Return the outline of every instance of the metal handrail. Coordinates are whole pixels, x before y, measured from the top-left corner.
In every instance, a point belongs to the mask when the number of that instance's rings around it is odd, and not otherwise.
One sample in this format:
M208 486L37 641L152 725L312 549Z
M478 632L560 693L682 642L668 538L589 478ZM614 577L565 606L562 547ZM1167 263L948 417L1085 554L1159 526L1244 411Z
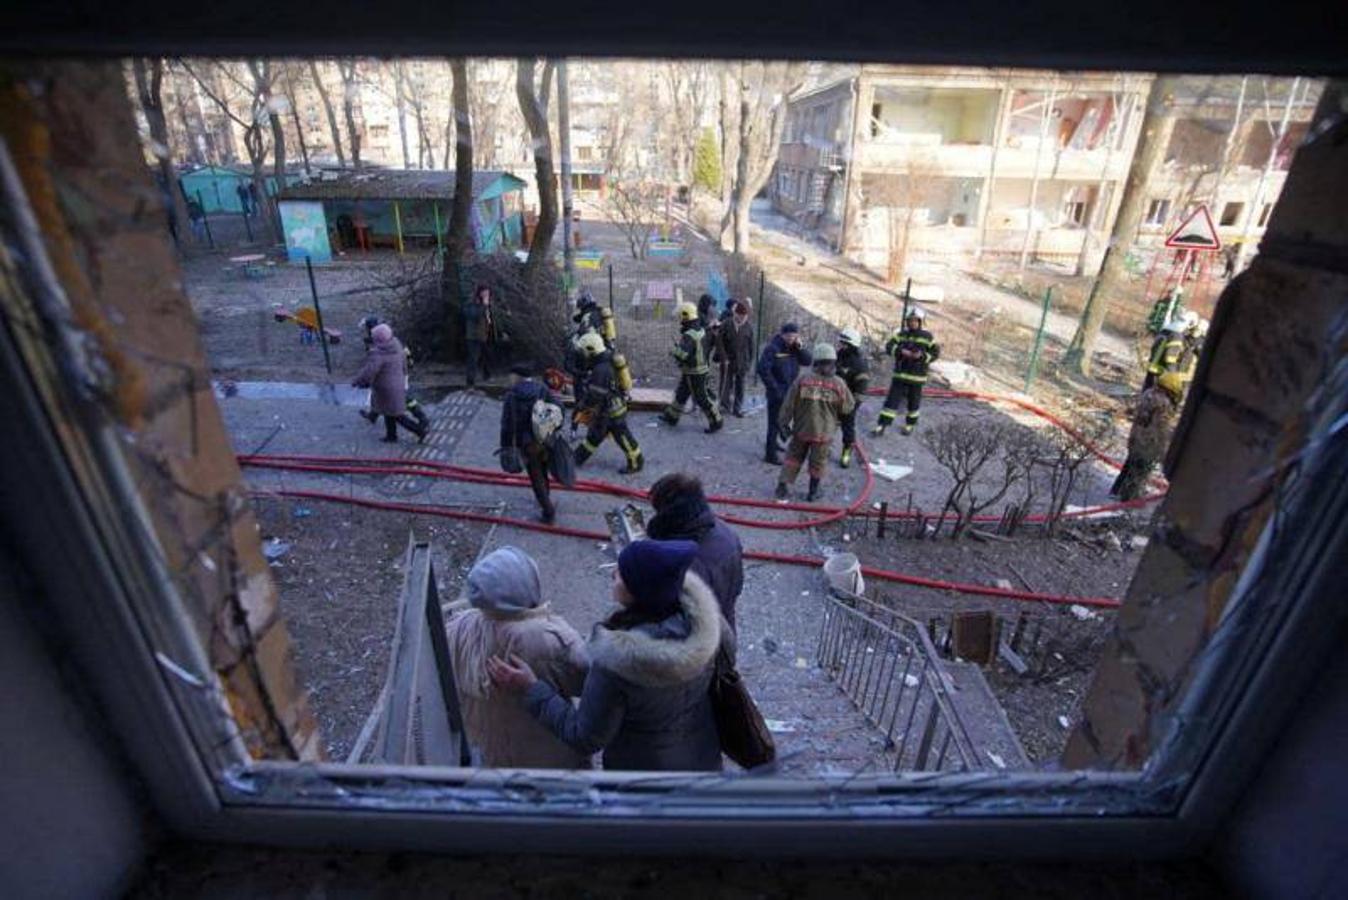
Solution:
M886 735L887 748L895 752L894 769L909 771L945 770L966 771L983 767L966 728L951 699L954 689L929 637L917 622L857 594L831 589L824 599L824 613L817 649L817 663L834 680L868 721Z

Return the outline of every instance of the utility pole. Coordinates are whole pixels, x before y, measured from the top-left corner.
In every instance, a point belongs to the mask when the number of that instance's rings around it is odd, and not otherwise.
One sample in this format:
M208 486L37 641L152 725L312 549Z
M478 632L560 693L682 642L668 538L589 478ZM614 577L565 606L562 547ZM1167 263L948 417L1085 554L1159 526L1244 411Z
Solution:
M558 97L558 120L563 207L563 242L564 279L569 291L574 287L574 253L572 233L573 211L569 101L569 83L567 62L564 58L557 63L556 70Z

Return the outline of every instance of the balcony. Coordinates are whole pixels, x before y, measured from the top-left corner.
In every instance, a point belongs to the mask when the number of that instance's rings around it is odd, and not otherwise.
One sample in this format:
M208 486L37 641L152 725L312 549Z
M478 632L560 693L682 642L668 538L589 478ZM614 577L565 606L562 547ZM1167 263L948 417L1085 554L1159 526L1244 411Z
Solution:
M936 144L869 141L858 144L858 165L865 172L904 174L912 173L946 177L987 177L992 167L993 146L985 144ZM1129 154L1117 151L1110 155L1106 149L1065 149L1057 152L1046 147L1038 161L1038 177L1072 180L1121 179L1126 177L1129 165ZM1033 178L1035 173L1037 152L1034 146L1002 147L997 156L997 178Z

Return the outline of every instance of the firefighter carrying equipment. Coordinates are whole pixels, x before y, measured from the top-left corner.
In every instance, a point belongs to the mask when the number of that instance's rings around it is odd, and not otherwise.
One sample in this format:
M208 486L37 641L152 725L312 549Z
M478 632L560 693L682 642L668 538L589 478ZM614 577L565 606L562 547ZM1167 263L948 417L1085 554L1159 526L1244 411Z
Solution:
M1184 380L1180 373L1171 371L1160 374L1156 380L1156 384L1173 398L1177 401L1182 397Z
M584 357L592 359L603 353L606 349L604 341L600 334L593 332L589 332L576 339L575 344L576 348Z
M617 335L616 320L611 309L603 309L601 312L601 334L604 340L610 345L616 340Z

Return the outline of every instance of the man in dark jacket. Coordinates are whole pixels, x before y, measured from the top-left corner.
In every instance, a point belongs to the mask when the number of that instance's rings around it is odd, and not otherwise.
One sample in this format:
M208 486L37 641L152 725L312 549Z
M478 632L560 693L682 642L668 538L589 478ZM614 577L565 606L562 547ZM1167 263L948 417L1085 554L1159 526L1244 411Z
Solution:
M697 555L690 568L712 588L723 616L735 628L735 606L743 587L742 544L735 531L713 513L706 499L700 479L683 473L672 473L657 480L649 492L649 499L655 513L646 530L649 537L660 541L689 540L698 544Z
M715 360L720 364L719 403L722 413L732 413L737 417L743 417L745 382L753 364L754 333L750 318L751 307L748 300L730 300L728 313L722 318Z
M910 434L918 424L923 388L928 378L929 366L939 358L940 349L931 332L925 329L925 311L914 306L908 312L902 329L894 333L885 346L886 354L894 359L892 379L884 405L872 434L879 437L896 418L900 404L906 402L907 412L901 434Z
M472 298L463 305L464 331L466 354L466 382L469 387L474 386L479 368L484 379L490 380L490 347L496 337L496 326L491 288L486 285L478 285L474 290Z
M793 321L783 325L779 333L765 346L758 359L756 371L765 388L767 413L767 431L765 453L765 462L774 465L781 465L781 448L778 442L779 419L780 407L791 385L798 377L801 366L809 366L813 361L809 351L801 345L799 328Z
M500 445L502 449L513 448L517 450L528 475L533 492L540 508L542 522L551 524L555 519L556 509L550 498L547 449L535 439L532 417L534 404L540 400L559 405L559 401L537 377L532 363L524 362L511 366L512 385L503 402L500 426Z
M868 362L861 350L861 337L856 329L848 328L840 332L837 348L836 374L846 383L853 396L855 404L850 412L840 417L843 441L840 463L840 468L849 468L856 440L856 422L870 379Z

